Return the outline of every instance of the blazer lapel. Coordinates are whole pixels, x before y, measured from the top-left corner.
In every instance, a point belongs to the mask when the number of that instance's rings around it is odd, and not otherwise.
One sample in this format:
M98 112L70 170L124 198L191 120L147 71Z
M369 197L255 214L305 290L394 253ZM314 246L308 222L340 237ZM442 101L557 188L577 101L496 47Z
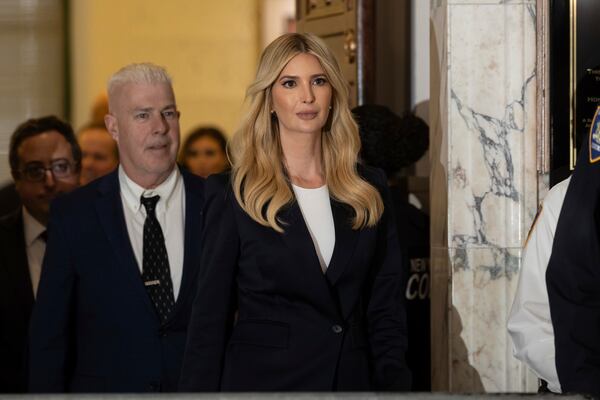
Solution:
M283 223L284 232L283 237L284 242L298 260L306 258L309 264L307 267L310 271L309 273L317 273L317 276L322 277L323 273L320 264L312 238L304 220L302 213L297 202L294 203L284 208L278 215Z
M99 195L96 201L96 208L100 222L115 253L118 263L121 265L123 272L129 279L135 294L139 296L152 314L156 316L156 313L142 281L140 271L130 241L125 220L122 202L120 194L120 189L117 169L106 177L101 183L99 187Z
M345 270L352 257L356 243L360 234L359 230L353 230L351 225L352 219L352 213L348 206L331 199L331 205L335 228L335 244L333 254L326 273L326 277L332 285L335 285Z
M202 244L200 242L203 223L203 195L202 188L198 182L193 182L193 178L185 170L181 170L182 176L184 181L185 195L185 220L184 243L184 258L182 279L180 291L176 302L174 311L171 314L169 319L177 315L178 311L185 303L188 296L196 294L189 292L195 287L196 277L200 267L200 263Z
M284 233L281 236L283 242L289 251L289 262L281 266L288 268L300 268L303 270L297 271L293 271L290 275L294 281L294 284L302 285L303 290L309 291L308 295L312 298L321 302L324 310L328 310L331 315L337 315L338 313L336 302L331 296L331 291L322 271L315 247L299 206L297 202L294 202L280 211L279 217L283 224Z

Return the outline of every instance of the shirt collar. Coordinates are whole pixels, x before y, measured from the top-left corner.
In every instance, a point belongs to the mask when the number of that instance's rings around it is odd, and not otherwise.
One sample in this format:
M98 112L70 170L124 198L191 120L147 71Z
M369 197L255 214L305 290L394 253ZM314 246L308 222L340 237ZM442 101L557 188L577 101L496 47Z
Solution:
M142 196L149 197L156 195L160 195L160 200L157 205L157 212L167 209L175 191L181 179L181 175L177 166L173 170L164 182L155 188L151 189L145 189L129 178L120 164L118 172L121 192L127 206L135 213L139 212L142 205L140 200Z
M42 233L47 230L45 226L44 226L29 213L27 209L23 205L22 210L23 220L25 240L27 247L31 246L35 240L37 240Z

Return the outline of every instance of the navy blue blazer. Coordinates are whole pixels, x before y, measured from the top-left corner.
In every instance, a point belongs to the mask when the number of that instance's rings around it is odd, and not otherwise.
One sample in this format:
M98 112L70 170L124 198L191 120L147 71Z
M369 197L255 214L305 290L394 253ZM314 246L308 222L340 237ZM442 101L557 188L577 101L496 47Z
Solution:
M162 327L144 286L129 238L123 212L118 175L116 171L56 200L52 205L48 229L49 237L37 299L33 312L30 329L30 369L29 390L35 392L120 392L175 391L180 372L189 318L200 258L204 180L183 171L186 207L184 260L182 284L173 313Z
M197 296L194 302L179 391L301 391L408 390L410 386L410 373L405 364L407 337L403 299L403 269L389 192L383 173L360 167L362 176L379 189L385 204L385 213L376 227L357 230L351 228L352 209L334 200L331 201L336 237L334 250L326 275L322 272L312 239L296 202L279 213L285 232L281 234L252 220L237 203L227 176L210 177L206 186L206 229L203 233L204 252Z
M26 356L29 321L34 300L25 243L24 228L21 208L0 218L0 393L21 393L27 391L27 377Z

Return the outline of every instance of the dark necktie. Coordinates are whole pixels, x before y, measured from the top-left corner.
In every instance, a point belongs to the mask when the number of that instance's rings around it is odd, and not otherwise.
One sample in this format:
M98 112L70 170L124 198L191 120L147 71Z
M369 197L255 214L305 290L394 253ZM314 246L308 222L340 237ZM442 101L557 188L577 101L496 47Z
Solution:
M166 320L173 308L174 304L174 294L166 247L163 233L155 213L156 205L161 197L157 195L152 197L141 197L141 202L146 210L147 215L145 221L143 231L143 266L142 279L162 323Z

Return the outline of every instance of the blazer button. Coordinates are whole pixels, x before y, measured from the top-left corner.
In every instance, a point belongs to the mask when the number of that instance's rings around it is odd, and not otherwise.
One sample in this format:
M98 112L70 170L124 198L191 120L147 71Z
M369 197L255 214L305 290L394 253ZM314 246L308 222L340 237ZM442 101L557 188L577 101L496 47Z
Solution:
M343 330L343 329L340 325L336 324L332 326L332 331L337 334L341 333Z

